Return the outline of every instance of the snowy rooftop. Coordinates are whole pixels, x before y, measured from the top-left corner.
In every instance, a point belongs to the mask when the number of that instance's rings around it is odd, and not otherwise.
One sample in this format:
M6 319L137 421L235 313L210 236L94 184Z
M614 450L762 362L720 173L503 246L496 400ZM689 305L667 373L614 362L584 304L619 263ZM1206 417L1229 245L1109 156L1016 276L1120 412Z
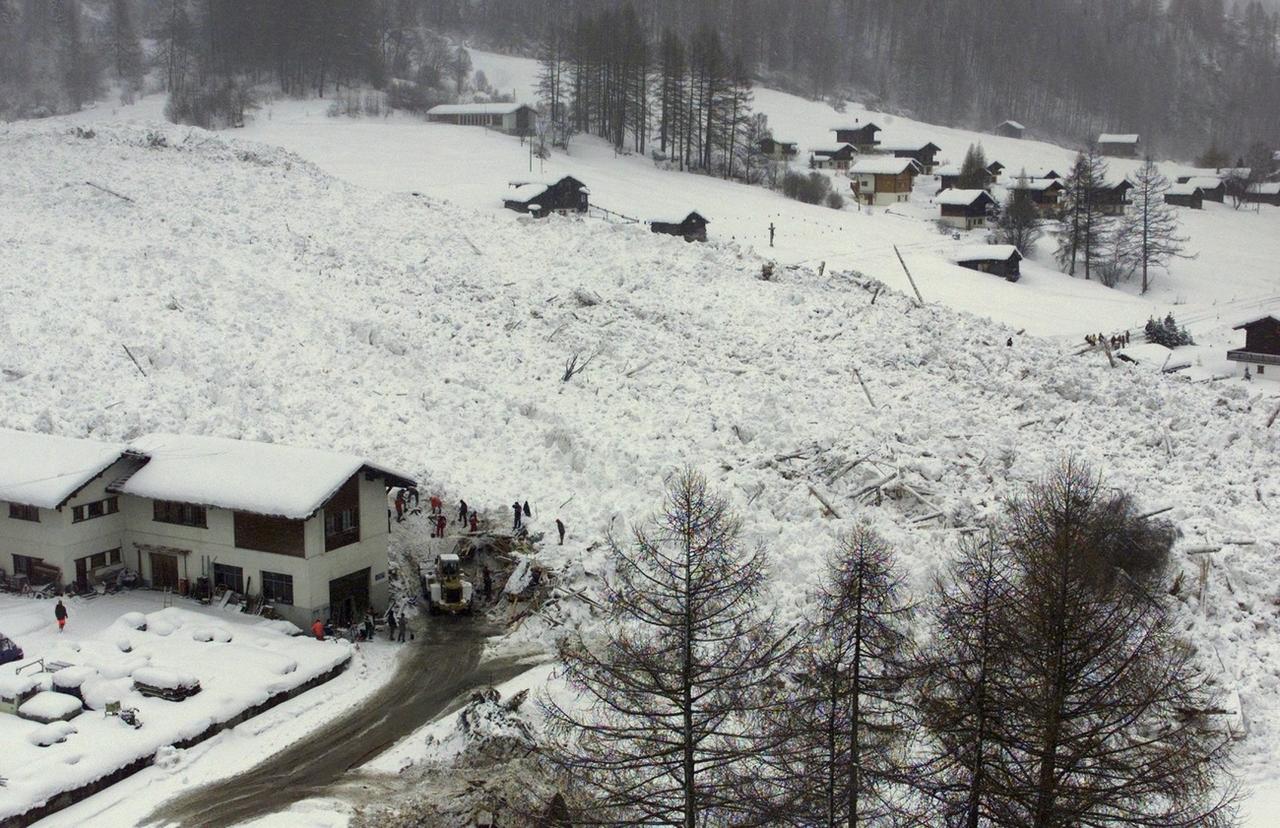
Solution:
M1016 121L1012 120L1006 120L999 126L1010 126L1016 129L1020 130L1025 129L1024 125Z
M1022 189L1036 191L1043 191L1056 186L1061 187L1063 186L1060 180L1048 178L1016 178L1009 186L1013 189Z
M682 224L687 221L691 220L698 221L698 220L710 223L702 214L695 210L692 210L682 215L662 216L650 219L650 223Z
M948 188L939 193L936 198L937 203L942 205L959 206L969 206L980 200L992 200L990 195L985 190L977 189L958 189Z
M539 197L545 193L550 185L538 183L524 183L516 186L505 195L507 199L519 202L526 202Z
M1098 142L1105 144L1135 144L1139 143L1139 134L1113 134L1105 133L1099 135Z
M831 128L829 131L856 131L870 128L877 131L882 130L876 124L869 122L864 124L860 123L855 123L851 125L840 126Z
M963 246L956 250L952 260L959 262L976 261L1006 261L1016 254L1021 260L1022 256L1014 245L1002 244L994 244L992 245L969 245Z
M401 480L408 476L374 464L365 458L336 452L216 437L155 434L135 440L133 447L151 459L119 488L122 492L136 496L184 502L297 519L308 518L355 473L364 468Z
M858 151L851 145L846 143L835 147L824 147L811 149L811 153L817 155L833 155L846 150L856 153Z
M931 147L936 151L940 149L936 144L926 140L907 140L900 139L891 141L882 141L879 148L884 151L921 151Z
M1023 177L1034 179L1051 178L1061 178L1061 174L1056 168L1050 167L1024 166L1015 169L1011 171L1014 178Z
M1213 189L1222 186L1222 180L1215 176L1196 176L1190 178L1184 183L1203 189Z
M1181 195L1188 196L1192 195L1197 191L1202 191L1202 187L1195 183L1195 179L1184 183L1179 183L1171 184L1167 190L1167 194L1172 195Z
M869 158L857 161L850 168L850 172L855 173L891 175L901 174L912 168L919 169L918 163L912 159L906 158L889 158Z
M961 174L961 166L956 164L950 164L948 165L941 166L935 169L935 175L942 176L957 176Z
M37 433L0 429L0 456L5 460L0 466L0 500L44 508L56 508L85 484L117 461L128 448L123 444L63 437Z
M428 110L428 115L504 115L513 113L529 105L509 101L508 103L483 103L438 105Z

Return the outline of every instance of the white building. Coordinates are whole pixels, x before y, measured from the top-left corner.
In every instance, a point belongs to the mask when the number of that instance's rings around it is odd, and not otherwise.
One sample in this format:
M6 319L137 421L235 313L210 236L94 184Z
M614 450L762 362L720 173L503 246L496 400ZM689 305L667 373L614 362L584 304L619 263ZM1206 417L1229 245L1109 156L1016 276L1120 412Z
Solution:
M850 166L847 174L852 180L852 187L857 201L862 204L873 205L889 205L909 201L915 177L922 171L919 163L909 158L878 157L859 160Z
M0 429L0 509L0 566L39 582L84 586L113 576L122 567L134 568L150 586L183 592L196 589L201 578L212 588L221 585L271 603L280 615L304 627L315 617L346 619L368 608L384 611L388 599L387 548L390 526L385 492L388 485L412 485L410 478L362 458L326 451L220 438L155 434L126 445Z

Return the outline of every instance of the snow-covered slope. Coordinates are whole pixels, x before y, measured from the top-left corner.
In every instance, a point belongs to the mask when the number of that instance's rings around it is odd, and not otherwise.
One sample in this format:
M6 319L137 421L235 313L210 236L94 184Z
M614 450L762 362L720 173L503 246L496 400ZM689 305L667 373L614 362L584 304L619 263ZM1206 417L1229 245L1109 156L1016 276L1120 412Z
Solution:
M897 542L918 586L949 551L957 534L922 516L941 510L949 527L965 527L998 510L1000 501L1069 452L1081 456L1154 508L1169 505L1188 545L1252 538L1213 556L1207 601L1185 593L1179 611L1190 636L1221 669L1223 687L1238 687L1252 729L1241 756L1249 779L1267 774L1280 733L1280 689L1271 666L1280 650L1273 614L1280 529L1270 511L1280 492L1274 434L1262 427L1270 408L1256 384L1198 384L1126 367L935 304L921 307L848 272L782 269L780 282L759 282L761 259L735 243L691 245L634 227L575 220L522 221L513 214L351 186L284 151L193 130L98 126L92 138L56 126L0 128L0 425L122 441L152 431L245 436L377 457L503 519L513 498L530 499L539 530L560 515L569 526L570 544L548 550L577 576L598 566L601 539L654 508L667 472L686 462L705 470L747 516L747 533L774 549L779 608L793 614L826 545L855 516L875 521ZM869 482L900 470L880 507L852 497ZM565 361L596 353L585 372L564 383ZM809 485L834 504L844 519L826 518ZM872 457L835 481L834 473L867 452ZM857 368L875 407L852 377Z

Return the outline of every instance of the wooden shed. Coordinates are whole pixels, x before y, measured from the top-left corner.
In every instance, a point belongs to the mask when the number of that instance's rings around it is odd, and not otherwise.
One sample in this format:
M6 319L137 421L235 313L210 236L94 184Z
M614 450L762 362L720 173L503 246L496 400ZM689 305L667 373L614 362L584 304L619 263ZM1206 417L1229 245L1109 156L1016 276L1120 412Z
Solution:
M1121 134L1105 133L1098 136L1097 143L1099 151L1106 156L1125 158L1138 158L1140 145L1140 136L1136 134Z
M770 136L760 140L757 145L761 154L773 160L784 161L794 159L798 153L798 146L797 142L779 141Z
M1014 120L1006 120L995 128L994 133L1003 137L1019 139L1024 138L1025 129L1024 125Z
M853 125L838 127L831 130L836 133L836 142L843 144L850 144L863 153L875 151L879 146L880 142L875 135L882 129L873 123L862 124L856 120Z
M707 242L707 226L710 221L696 211L692 211L681 220L652 220L650 224L652 232L682 237L687 241Z
M446 104L433 107L426 112L429 122L462 125L481 126L514 135L533 135L537 112L528 104L512 103L492 103Z
M519 212L531 214L538 218L542 218L554 213L584 213L588 210L589 190L582 182L571 176L565 176L555 181L512 181L509 185L513 188L503 202L506 208Z
M989 193L983 190L946 189L937 195L936 200L940 207L940 221L946 225L965 230L986 226L988 217L996 206L996 202Z
M995 245L972 245L963 247L957 251L952 260L958 265L969 269L1000 276L1013 283L1020 279L1020 263L1023 257L1019 250L1013 245L997 244Z
M1218 176L1180 176L1177 180L1177 184L1188 184L1201 190L1204 200L1216 202L1220 204L1225 202L1226 188L1224 181Z
M1248 203L1259 203L1280 206L1280 182L1260 182L1250 185L1245 191L1243 200Z
M1041 215L1051 214L1058 209L1061 195L1065 188L1060 180L1047 178L1020 178L1009 185L1009 190L1019 198L1028 198L1036 209Z
M1201 188L1191 183L1171 184L1165 194L1164 200L1167 204L1195 209L1203 209L1204 193Z
M929 141L895 141L881 144L880 150L892 155L897 158L911 159L917 162L924 174L932 174L937 164L936 157L941 148Z
M844 144L834 148L816 148L811 150L810 167L814 169L831 169L843 171L848 169L858 155L858 151L852 144Z

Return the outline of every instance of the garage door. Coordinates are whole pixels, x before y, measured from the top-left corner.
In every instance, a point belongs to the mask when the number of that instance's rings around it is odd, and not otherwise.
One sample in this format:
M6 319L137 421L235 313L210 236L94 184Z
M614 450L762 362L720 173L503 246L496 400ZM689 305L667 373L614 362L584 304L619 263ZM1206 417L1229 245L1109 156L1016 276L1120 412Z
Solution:
M330 581L329 585L331 621L340 626L348 625L363 616L370 606L370 569L366 568Z

